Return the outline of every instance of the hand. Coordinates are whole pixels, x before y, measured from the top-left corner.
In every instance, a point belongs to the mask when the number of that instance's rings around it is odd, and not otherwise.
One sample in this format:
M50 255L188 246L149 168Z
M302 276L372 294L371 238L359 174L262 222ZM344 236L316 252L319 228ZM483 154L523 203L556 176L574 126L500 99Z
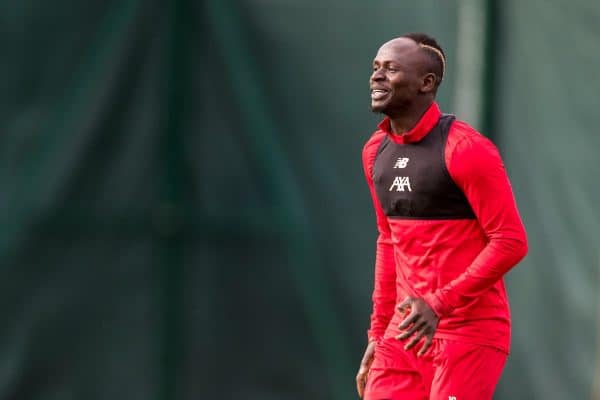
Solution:
M398 305L398 309L402 312L409 312L403 321L397 326L401 330L409 329L404 332L395 338L399 340L405 340L412 336L412 339L403 347L407 350L413 347L423 338L425 338L425 342L419 351L417 355L422 356L428 350L432 343L433 337L439 321L439 317L435 313L422 298L407 297L402 303Z
M367 346L360 365L358 372L356 376L356 382L358 394L361 399L363 396L367 378L370 367L373 361L376 342L371 340Z

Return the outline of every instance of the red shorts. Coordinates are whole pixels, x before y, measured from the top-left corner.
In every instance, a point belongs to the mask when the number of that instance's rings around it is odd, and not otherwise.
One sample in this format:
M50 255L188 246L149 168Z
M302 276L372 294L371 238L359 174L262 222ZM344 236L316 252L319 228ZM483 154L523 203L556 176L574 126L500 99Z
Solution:
M376 345L374 360L370 369L365 389L364 400L491 400L496 385L500 377L508 354L495 348L443 339L435 339L426 354L421 357L416 356L422 342L406 352L403 347L406 342L391 338L380 340Z

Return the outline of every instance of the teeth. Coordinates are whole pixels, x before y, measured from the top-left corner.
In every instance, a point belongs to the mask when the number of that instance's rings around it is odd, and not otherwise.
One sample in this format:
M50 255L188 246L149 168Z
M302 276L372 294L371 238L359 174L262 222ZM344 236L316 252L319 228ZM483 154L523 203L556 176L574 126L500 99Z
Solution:
M385 90L375 89L371 91L371 98L374 100L379 100L383 98L387 95L388 92Z

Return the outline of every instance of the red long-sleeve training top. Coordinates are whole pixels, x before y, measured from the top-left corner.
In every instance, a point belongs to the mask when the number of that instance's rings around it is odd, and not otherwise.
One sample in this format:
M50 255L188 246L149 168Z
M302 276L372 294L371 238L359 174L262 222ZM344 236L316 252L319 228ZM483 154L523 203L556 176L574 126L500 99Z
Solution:
M387 136L396 144L419 143L437 123L441 115L438 105L434 102L413 129L402 135L391 134L389 118L384 119L363 148L363 166L374 204L379 235L377 240L371 325L368 332L369 340L377 340L382 337L395 337L400 333L397 327L404 317L395 306L407 296L422 297L441 319L434 337L457 340L491 346L508 352L510 343L510 314L503 275L523 258L527 251L526 234L517 209L511 187L501 158L493 143L464 122L456 120L450 126L444 152L444 160L451 179L464 194L475 215L475 219L419 219L387 218L381 206L373 184L373 165L381 142Z

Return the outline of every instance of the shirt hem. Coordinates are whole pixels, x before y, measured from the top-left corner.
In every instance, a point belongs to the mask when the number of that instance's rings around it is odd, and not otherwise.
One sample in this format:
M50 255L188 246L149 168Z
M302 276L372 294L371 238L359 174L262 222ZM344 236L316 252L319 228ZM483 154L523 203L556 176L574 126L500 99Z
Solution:
M445 332L439 332L434 334L434 339L441 339L455 341L465 343L474 344L482 346L491 347L504 353L509 354L509 346L495 342L482 338L461 335L444 333Z

